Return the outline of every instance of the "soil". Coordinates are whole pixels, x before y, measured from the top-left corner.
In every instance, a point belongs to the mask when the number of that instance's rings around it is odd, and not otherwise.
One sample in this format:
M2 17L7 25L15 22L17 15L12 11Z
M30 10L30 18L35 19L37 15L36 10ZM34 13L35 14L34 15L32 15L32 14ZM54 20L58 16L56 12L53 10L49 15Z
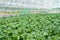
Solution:
M8 12L0 12L0 18L12 16L13 16L17 15L9 12Z

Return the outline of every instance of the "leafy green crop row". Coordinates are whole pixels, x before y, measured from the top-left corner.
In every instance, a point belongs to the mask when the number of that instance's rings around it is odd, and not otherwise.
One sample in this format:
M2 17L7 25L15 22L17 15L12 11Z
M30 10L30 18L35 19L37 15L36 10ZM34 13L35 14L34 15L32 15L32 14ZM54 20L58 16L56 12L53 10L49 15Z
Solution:
M0 18L0 40L60 40L60 14L26 14L22 15L13 17L4 18Z

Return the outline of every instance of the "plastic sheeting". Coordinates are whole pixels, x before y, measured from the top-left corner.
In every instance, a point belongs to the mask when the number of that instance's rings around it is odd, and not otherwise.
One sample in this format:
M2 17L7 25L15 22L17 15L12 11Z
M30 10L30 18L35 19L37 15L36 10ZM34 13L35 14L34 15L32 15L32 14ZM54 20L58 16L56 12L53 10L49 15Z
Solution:
M60 7L60 0L0 0L0 6L11 6L16 7L29 8L49 8Z

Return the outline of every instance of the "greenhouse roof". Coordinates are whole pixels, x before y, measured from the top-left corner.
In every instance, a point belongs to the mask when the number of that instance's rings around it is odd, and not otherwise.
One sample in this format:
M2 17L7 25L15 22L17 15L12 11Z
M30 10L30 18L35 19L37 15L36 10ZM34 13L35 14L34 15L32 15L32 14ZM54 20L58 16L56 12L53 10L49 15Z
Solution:
M0 7L4 6L5 7L19 7L22 8L20 7L25 8L51 8L60 7L60 0L0 0Z

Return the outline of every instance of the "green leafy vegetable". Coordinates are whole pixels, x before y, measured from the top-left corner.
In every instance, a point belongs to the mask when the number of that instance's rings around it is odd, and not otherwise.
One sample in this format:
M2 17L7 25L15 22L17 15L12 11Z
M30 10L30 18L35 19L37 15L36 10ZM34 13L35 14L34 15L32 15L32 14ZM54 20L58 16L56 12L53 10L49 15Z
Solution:
M60 14L20 14L22 15L12 17L4 18L0 18L0 40L60 40Z

